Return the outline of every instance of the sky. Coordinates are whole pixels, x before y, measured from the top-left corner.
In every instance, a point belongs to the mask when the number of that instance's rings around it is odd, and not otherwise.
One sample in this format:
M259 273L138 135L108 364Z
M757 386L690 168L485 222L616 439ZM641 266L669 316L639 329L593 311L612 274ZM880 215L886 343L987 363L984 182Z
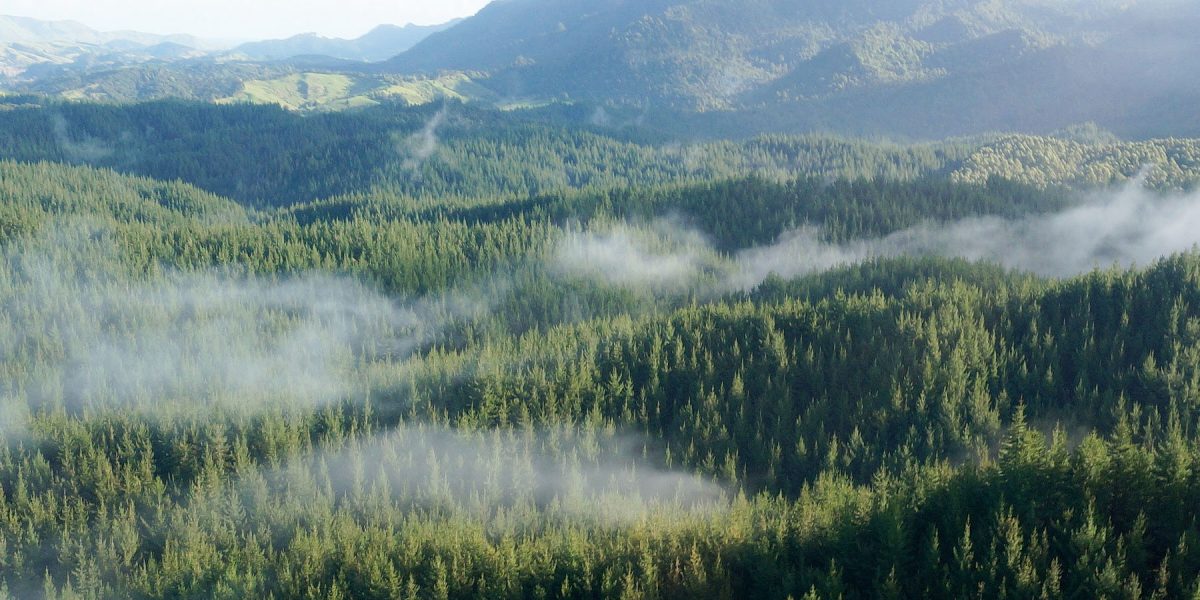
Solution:
M487 4L489 0L0 0L0 14L20 16L49 20L75 20L100 31L129 30L162 34L184 33L215 40L248 40L286 37L301 33L314 32L330 37L352 38L360 36L379 24L435 24L471 15Z

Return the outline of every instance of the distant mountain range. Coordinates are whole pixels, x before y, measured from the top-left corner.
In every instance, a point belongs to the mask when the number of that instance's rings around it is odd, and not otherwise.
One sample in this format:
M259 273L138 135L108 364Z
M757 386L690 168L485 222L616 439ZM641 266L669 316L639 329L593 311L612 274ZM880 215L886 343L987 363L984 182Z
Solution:
M219 43L204 40L188 35L158 35L131 31L101 32L74 21L46 21L23 17L0 15L0 44L27 43L66 43L84 45L105 46L115 50L125 48L153 46L164 43L171 43L201 50L215 50L222 47Z
M1112 35L1130 0L764 0L499 0L453 29L426 40L388 63L396 71L474 70L491 72L515 93L558 94L636 102L654 102L700 110L729 108L782 97L810 99L861 88L938 79L1011 61L1049 47L1075 44Z
M812 131L933 138L1001 131L1044 133L1090 121L1125 138L1200 135L1200 10L1200 2L1188 0L497 0L469 19L434 27L380 27L353 41L311 35L247 44L222 52L199 51L190 39L98 33L76 24L0 18L0 68L14 80L11 90L77 98L129 101L176 96L200 100L274 102L297 110L334 110L374 104L392 98L420 102L451 98L515 107L553 103L596 107L589 118L597 127L645 126L680 135L751 135L756 133Z
M0 83L6 78L16 78L26 75L29 70L42 66L75 65L77 69L89 69L112 68L154 61L169 61L200 57L219 48L219 44L186 35L156 35L130 31L100 32L74 21L43 21L24 17L0 16Z
M321 56L353 61L376 62L386 60L406 51L430 35L447 29L457 24L456 20L441 25L427 26L408 25L404 26L382 25L355 39L326 38L313 33L302 34L281 40L271 40L247 43L236 47L231 53L236 56L240 55L252 60L279 60L307 56Z
M191 61L175 71L194 69L212 73L214 64L241 62L282 62L287 67L339 70L355 66L344 63L381 61L402 53L429 35L452 26L455 22L432 26L406 26L382 25L356 39L325 38L314 34L303 34L286 39L249 42L229 50L228 45L184 35L159 35L128 31L101 32L73 21L44 21L22 17L0 16L0 79L51 80L59 87L74 80L103 80L115 75L111 71L149 65L148 72L161 72L164 64L182 61ZM193 75L181 72L177 79L190 79Z

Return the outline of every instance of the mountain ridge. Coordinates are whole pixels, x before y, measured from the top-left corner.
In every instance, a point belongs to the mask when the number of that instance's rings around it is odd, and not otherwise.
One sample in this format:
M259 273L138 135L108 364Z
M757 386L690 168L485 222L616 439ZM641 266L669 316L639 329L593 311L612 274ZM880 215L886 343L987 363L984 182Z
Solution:
M234 55L244 55L253 60L279 60L305 56L326 56L338 59L368 62L379 62L406 51L430 35L445 30L459 23L461 18L440 24L428 26L409 24L402 26L386 24L377 26L367 33L357 38L349 39L324 37L315 33L305 33L283 39L248 42L234 48L229 52Z
M119 45L123 42L143 46L151 46L167 42L183 45L199 50L215 50L221 48L222 44L186 34L154 34L129 30L109 31L100 31L77 21L67 20L47 20L9 15L0 15L0 45L16 42L53 42L98 45Z
M1200 43L1186 32L1200 25L1200 9L1174 0L935 0L816 2L800 5L780 0L656 0L652 2L559 0L507 0L493 3L459 25L432 36L380 66L391 73L426 73L450 70L488 72L490 85L501 97L565 99L704 112L779 112L790 130L832 129L862 134L847 106L861 106L875 127L864 132L909 135L920 129L935 136L972 134L990 130L1023 130L1027 116L1035 120L1035 132L1045 132L1089 120L1136 137L1144 129L1158 135L1186 118L1174 111L1164 124L1143 124L1159 97L1200 97L1200 87L1189 84ZM1129 63L1127 55L1182 76L1166 78ZM1080 94L1074 99L1059 79L1064 72ZM905 120L937 124L933 131L905 125ZM895 95L904 101L885 110L876 107ZM933 118L929 106L941 106L946 116ZM898 123L888 124L881 112L893 112ZM974 123L976 113L983 113L982 127ZM1106 72L1112 64L1118 76Z

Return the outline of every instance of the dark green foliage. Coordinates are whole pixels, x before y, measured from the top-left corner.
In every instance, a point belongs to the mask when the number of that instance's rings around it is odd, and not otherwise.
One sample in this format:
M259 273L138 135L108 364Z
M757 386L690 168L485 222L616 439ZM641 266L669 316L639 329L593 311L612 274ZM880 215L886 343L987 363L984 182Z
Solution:
M77 145L153 124L217 145L231 136L276 131L262 142L263 191L348 186L343 196L269 212L250 209L191 185L63 164L0 162L0 551L0 594L19 598L884 597L1172 598L1193 596L1200 584L1200 476L1200 255L1182 254L1134 271L1101 271L1063 280L1045 280L992 265L929 257L881 259L792 280L773 278L746 293L611 285L555 270L555 247L568 232L666 218L689 222L714 240L717 261L806 223L832 241L884 235L922 221L1037 214L1070 205L1069 193L999 180L966 183L945 177L966 151L778 138L706 146L711 172L674 172L656 149L526 122L480 132L466 109L442 139L463 164L411 189L382 166L370 181L315 177L298 182L268 168L358 143L370 118L419 131L434 110L300 119L272 109L163 104L120 108L67 105ZM203 187L235 189L251 170L218 173L223 156L181 160L187 144L156 133L129 144L162 144L161 168L212 180ZM525 168L552 155L600 177L590 184L515 183ZM318 307L348 303L350 316L311 318L278 296L316 274ZM796 177L740 174L747 156L805 165ZM54 134L46 114L19 108L9 127ZM214 363L233 388L173 386L211 372ZM276 373L334 388L317 402ZM312 369L251 360L236 365L248 346ZM9 147L65 159L29 133ZM502 154L522 157L495 173L472 157ZM258 295L265 305L224 313L221 303ZM422 167L434 174L454 163L441 157ZM309 335L269 337L299 323ZM289 155L285 140L309 140Z
M172 101L125 107L72 103L34 110L13 110L0 114L0 127L6 132L0 145L0 156L17 161L49 160L106 167L165 180L181 179L212 192L253 204L282 204L335 194L369 185L375 172L387 159L378 152L389 140L387 132L358 126L348 116L330 115L304 120L279 108L243 105L218 108ZM407 127L420 128L419 117L414 117Z
M25 162L54 161L93 165L166 180L179 179L212 192L255 206L286 206L343 195L408 200L425 207L455 202L470 205L570 190L644 186L730 177L752 172L850 179L880 177L911 179L957 166L970 152L972 145L905 146L872 144L826 137L764 138L741 143L717 142L691 145L635 143L600 129L543 120L541 112L508 114L450 103L442 107L378 107L351 113L302 116L274 107L243 105L218 106L172 101L120 106L74 103L55 103L0 112L0 158Z

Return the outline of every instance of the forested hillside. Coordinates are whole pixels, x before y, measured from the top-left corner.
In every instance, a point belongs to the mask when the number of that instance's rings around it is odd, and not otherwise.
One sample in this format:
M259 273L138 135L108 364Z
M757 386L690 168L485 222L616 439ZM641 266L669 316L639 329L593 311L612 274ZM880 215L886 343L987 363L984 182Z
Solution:
M1199 475L1200 275L1188 140L1124 144L1105 139L1009 138L910 146L813 136L675 145L538 115L507 115L455 105L301 117L276 108L171 103L123 107L57 103L0 111L0 307L0 593L16 598L883 597L1189 597L1200 589ZM1164 172L1128 183L1147 164ZM1064 166L1030 157L1061 155Z
M51 161L111 168L127 174L182 181L253 207L282 207L321 200L344 204L475 205L523 202L573 191L667 186L757 176L768 179L810 177L825 180L885 179L907 181L951 174L955 181L986 184L993 176L1043 188L1064 185L1091 187L1112 185L1147 169L1149 185L1161 188L1189 188L1200 176L1195 139L1175 139L1123 142L1105 138L1079 139L1066 133L1057 137L1005 137L918 144L876 143L827 135L765 136L738 141L681 141L643 130L593 125L587 112L557 110L503 112L454 103L414 107L389 104L354 112L303 116L279 108L245 104L222 106L176 101L153 102L126 106L53 102L20 96L0 101L0 159L32 162Z
M856 142L817 138L750 141L743 144L720 142L693 145L640 143L601 128L561 126L556 119L508 114L456 104L410 108L389 106L361 112L303 117L277 108L249 105L218 106L174 101L123 106L70 103L0 111L0 157L24 161L48 160L96 165L163 179L181 179L210 191L248 203L286 205L349 193L371 192L421 197L527 196L561 189L660 184L695 179L713 179L745 173L802 171L829 177L867 177L878 173L910 179L940 168L967 152L963 146L874 147Z
M477 15L444 32L436 34L385 64L389 72L483 71L492 76L484 82L502 97L574 99L701 112L698 127L751 131L827 131L863 135L900 135L924 139L999 131L1044 133L1089 120L1132 138L1200 135L1200 124L1186 107L1197 99L1194 30L1200 19L1195 3L1172 0L1098 1L1026 0L877 1L669 0L650 2L608 1L510 0L492 3Z

